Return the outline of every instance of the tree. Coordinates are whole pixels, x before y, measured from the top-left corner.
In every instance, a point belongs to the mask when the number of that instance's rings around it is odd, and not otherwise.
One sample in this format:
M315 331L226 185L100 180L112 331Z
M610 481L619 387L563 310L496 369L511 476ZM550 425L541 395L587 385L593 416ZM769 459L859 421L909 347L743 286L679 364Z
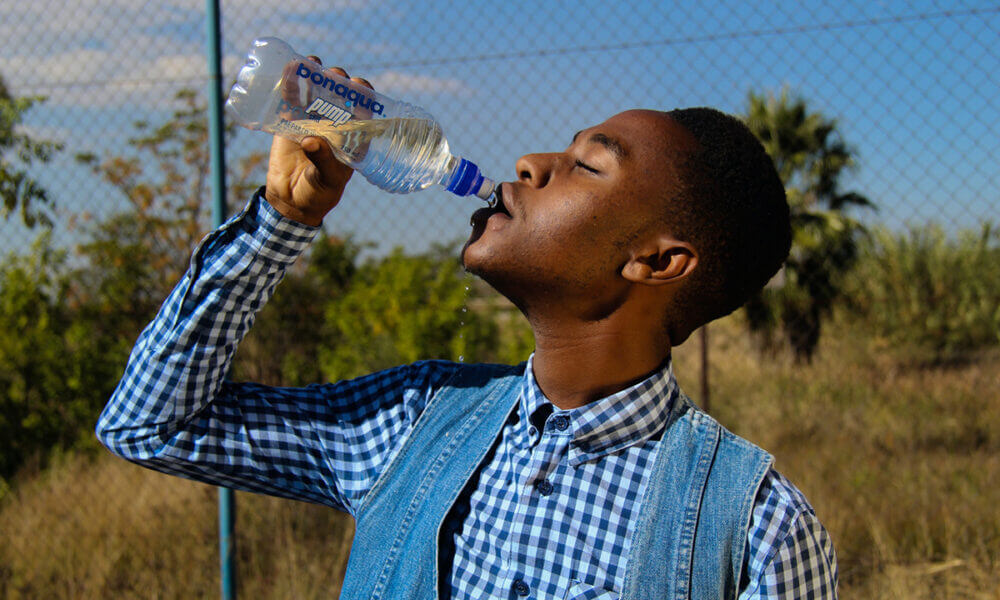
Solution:
M76 159L91 166L95 173L121 192L128 203L128 209L93 226L89 232L90 239L78 249L89 265L78 273L76 290L88 297L80 300L104 316L107 329L131 341L186 270L192 249L210 228L209 218L211 202L208 130L205 104L196 92L185 89L175 95L180 106L167 121L155 128L144 122L135 123L139 135L129 141L131 152L101 159L92 154L79 154ZM264 153L253 153L238 161L237 168L229 173L231 206L244 202L253 186L249 183L253 178L263 179L258 171L266 159ZM231 125L226 131L227 138L233 135L234 129Z
M779 94L749 95L749 106L745 120L771 157L785 186L791 213L793 237L790 255L778 277L762 292L750 299L745 308L750 330L768 347L773 347L773 332L780 325L797 361L810 361L819 340L822 320L829 312L833 302L840 294L843 276L855 263L858 252L858 240L865 228L848 214L851 208L872 208L872 203L858 192L840 190L840 178L856 164L853 154L840 135L836 121L809 109L801 98L790 98L787 89Z
M19 212L23 223L30 228L38 224L49 228L52 223L49 213L51 201L46 191L24 170L36 161L43 163L48 162L61 145L50 141L36 140L19 130L24 114L34 105L45 100L40 96L14 98L8 90L2 76L0 76L0 215L6 219L15 212Z
M78 157L121 191L130 203L129 209L91 227L90 240L79 247L85 266L71 268L64 252L53 250L49 234L42 234L29 255L8 257L0 263L0 478L8 477L26 462L37 458L40 465L51 449L69 446L81 438L90 438L95 416L112 391L140 328L148 321L187 265L191 249L207 228L208 189L207 125L195 93L185 91L177 95L182 107L158 129L138 123L140 136L131 140L132 154L99 160L93 156ZM4 160L0 165L0 185L6 214L16 207L27 225L48 225L49 198L26 174ZM0 86L0 147L14 150L21 162L48 159L56 144L36 142L15 130L21 114L39 98L12 100L4 87ZM246 194L246 178L263 159L253 154L240 162L233 194Z

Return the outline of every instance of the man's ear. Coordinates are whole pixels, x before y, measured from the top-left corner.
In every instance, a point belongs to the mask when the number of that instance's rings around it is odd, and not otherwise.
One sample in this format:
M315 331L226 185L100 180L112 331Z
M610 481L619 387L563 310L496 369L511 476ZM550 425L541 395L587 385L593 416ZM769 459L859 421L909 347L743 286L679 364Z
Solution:
M664 235L636 249L632 256L622 269L622 276L631 282L649 285L659 285L677 283L694 271L698 262L698 254L694 247L689 243Z

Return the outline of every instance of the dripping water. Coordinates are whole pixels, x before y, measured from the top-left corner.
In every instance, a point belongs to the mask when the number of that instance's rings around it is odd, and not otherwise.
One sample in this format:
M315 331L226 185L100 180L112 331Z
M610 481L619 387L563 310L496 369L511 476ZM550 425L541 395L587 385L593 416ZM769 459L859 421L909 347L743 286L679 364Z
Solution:
M466 317L468 313L468 304L470 292L470 286L469 281L470 275L465 274L466 284L464 287L464 292L463 305L460 314L459 341L460 352L464 352L458 356L458 363L465 363L465 339Z

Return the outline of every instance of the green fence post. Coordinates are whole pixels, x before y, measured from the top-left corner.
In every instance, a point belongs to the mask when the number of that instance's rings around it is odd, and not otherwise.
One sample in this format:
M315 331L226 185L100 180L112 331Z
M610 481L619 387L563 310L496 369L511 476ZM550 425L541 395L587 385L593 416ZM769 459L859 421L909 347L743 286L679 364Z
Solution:
M225 220L226 208L225 154L221 57L220 10L218 0L206 0L206 23L209 84L208 97L209 130L211 153L211 178L213 198L213 226L218 227ZM232 489L219 488L220 559L221 577L221 595L224 600L234 600L236 596L235 543L235 496Z

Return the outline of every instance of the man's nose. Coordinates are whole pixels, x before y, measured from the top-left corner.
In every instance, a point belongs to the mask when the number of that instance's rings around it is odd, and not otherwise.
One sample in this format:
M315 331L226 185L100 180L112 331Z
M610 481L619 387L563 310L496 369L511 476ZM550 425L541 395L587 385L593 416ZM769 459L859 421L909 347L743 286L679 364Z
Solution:
M550 178L555 162L556 154L530 154L522 157L518 160L515 166L518 176L518 180L531 186L540 188L546 185Z

